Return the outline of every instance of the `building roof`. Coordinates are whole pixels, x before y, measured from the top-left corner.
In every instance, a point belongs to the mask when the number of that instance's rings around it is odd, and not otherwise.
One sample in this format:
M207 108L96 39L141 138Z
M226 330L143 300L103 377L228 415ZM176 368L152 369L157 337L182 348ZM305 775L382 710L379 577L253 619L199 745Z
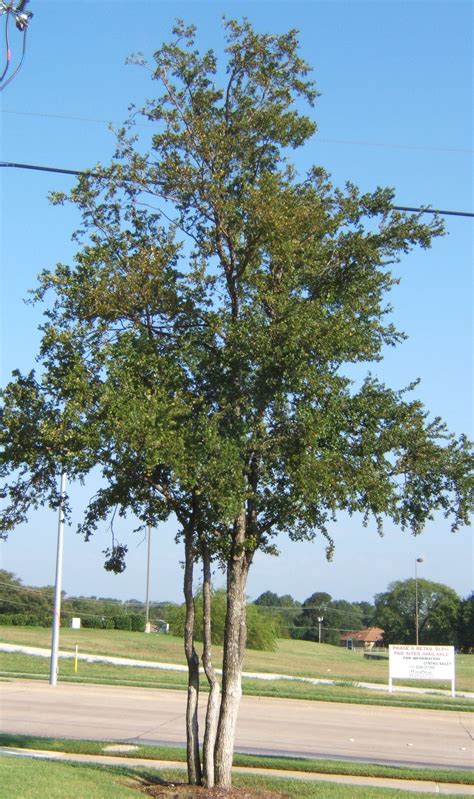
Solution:
M373 627L362 630L356 631L351 631L344 633L341 637L341 641L349 640L349 639L362 641L363 642L370 643L378 641L383 638L384 630L380 628L376 627Z

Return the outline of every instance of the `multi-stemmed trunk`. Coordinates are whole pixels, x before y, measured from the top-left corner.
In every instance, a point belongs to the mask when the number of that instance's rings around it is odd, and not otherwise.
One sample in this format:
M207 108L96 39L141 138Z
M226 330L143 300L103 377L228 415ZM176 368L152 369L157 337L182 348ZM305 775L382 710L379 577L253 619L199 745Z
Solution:
M220 685L212 663L211 628L211 561L208 546L204 543L202 555L203 563L203 665L210 689L207 706L204 738L203 743L203 782L208 787L213 787L215 782L214 771L214 753L219 713Z
M234 525L231 550L227 565L227 608L224 635L222 674L222 691L212 663L211 630L211 557L205 542L200 544L200 552L203 562L203 666L210 688L207 705L203 751L203 763L201 768L198 731L199 661L194 645L194 630L195 616L193 588L194 543L192 533L185 533L185 568L184 589L186 604L185 639L185 649L188 666L188 690L186 720L188 779L190 784L204 784L208 787L230 787L236 724L241 695L241 674L246 638L246 583L251 558L245 550L245 513L243 509Z
M193 590L193 566L194 560L192 531L187 530L185 534L185 558L184 581L184 592L186 608L186 613L184 637L185 652L188 668L188 683L186 721L187 758L188 780L190 784L201 784L202 778L199 748L198 710L199 688L199 659L194 646L194 630L195 612Z

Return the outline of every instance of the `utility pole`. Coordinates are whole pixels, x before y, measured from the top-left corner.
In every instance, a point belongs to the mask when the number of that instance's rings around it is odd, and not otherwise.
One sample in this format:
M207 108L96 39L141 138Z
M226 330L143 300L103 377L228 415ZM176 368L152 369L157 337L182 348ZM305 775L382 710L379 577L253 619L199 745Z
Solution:
M50 685L54 687L57 681L59 637L61 604L62 575L63 555L64 529L65 521L64 506L64 502L66 486L66 474L62 470L60 481L60 499L58 523L57 553L56 562L55 588L54 605L52 625L51 659L50 664Z
M324 617L318 617L318 640L319 644L321 643L322 635L322 630L321 626L323 621L324 621Z

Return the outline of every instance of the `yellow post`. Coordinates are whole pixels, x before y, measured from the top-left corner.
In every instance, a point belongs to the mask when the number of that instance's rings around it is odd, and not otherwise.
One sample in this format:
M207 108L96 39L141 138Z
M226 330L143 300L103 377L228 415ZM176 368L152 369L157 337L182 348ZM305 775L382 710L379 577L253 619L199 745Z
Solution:
M74 668L74 672L77 673L78 667L78 644L76 644L75 647L75 653Z

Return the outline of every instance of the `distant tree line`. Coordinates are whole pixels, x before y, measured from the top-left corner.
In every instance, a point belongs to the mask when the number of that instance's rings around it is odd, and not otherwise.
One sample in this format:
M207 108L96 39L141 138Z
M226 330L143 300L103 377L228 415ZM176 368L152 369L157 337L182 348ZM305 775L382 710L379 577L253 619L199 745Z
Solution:
M145 603L136 599L131 599L124 602L109 597L83 596L67 596L63 591L61 603L61 625L67 627L73 617L80 617L82 626L88 628L116 629L134 631L143 631L145 627ZM0 570L0 625L38 626L49 627L52 622L52 612L54 601L54 586L36 587L25 586L19 578L5 570ZM150 604L149 614L151 623L160 620L166 621L172 602Z
M289 595L280 596L270 591L266 591L255 600L255 604L275 620L278 620L280 636L309 641L319 641L320 634L322 643L339 645L342 632L362 629L373 624L375 609L370 602L349 602L345 600L334 600L327 592L315 592L301 603L295 600Z
M352 602L333 598L327 592L315 592L301 603L288 594L280 595L268 590L248 605L247 627L247 647L254 649L273 650L277 639L283 637L318 642L339 645L342 633L377 626L384 630L384 643L415 643L415 590L418 594L419 639L421 644L453 645L461 652L474 652L474 593L463 599L450 587L424 579L408 580L392 582L385 592L375 595L373 604L367 601ZM61 608L61 624L68 627L72 617L80 617L82 627L143 631L145 626L145 604L136 598L122 601L107 597L66 596L63 592ZM53 586L37 587L24 586L20 579L10 572L0 569L0 625L51 626L54 591ZM168 623L172 634L182 636L185 616L184 605L168 602L150 603L149 613L150 621L158 626L163 621ZM223 642L225 611L225 589L213 591L213 613L212 642L219 645ZM199 591L196 597L197 640L202 640L202 595Z
M289 595L280 596L267 590L255 600L255 604L263 610L274 619L278 620L280 636L312 641L318 641L321 627L321 642L339 645L341 633L350 630L358 630L372 625L375 609L370 602L349 602L345 600L333 600L329 594L324 592L315 592L301 603L295 600Z
M418 594L418 620L420 644L433 645L453 645L459 650L465 652L474 651L474 593L462 600L451 587L419 578L416 588L414 579L392 582L385 592L376 595L373 602L350 602L333 598L326 592L316 592L300 603L288 595L279 596L271 591L266 591L255 600L255 604L278 624L279 636L339 645L342 633L377 626L384 630L383 640L385 645L393 643L406 644L416 642L415 608L416 604L416 589Z

